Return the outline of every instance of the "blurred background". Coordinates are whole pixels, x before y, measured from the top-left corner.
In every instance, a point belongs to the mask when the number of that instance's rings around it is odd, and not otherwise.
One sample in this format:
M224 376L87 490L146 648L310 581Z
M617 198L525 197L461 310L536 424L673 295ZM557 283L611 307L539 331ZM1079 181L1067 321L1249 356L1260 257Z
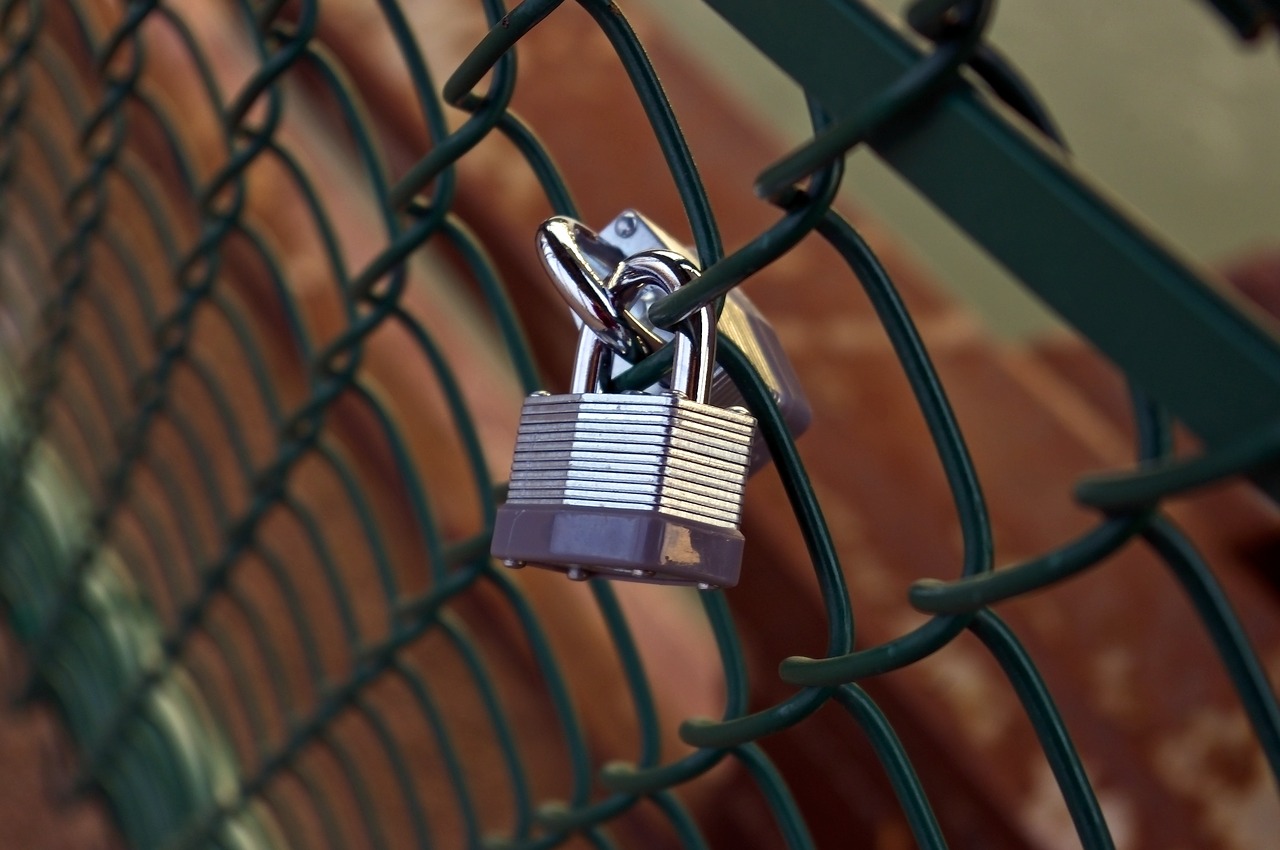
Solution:
M1021 0L999 5L989 37L1036 86L1084 170L1154 225L1155 230L1202 262L1215 265L1280 241L1280 171L1273 166L1279 133L1280 68L1273 44L1248 47L1226 28L1208 3L1186 0L1158 3L1142 2ZM941 281L978 311L997 334L1016 340L1054 328L1054 318L866 149L851 155L843 192L889 225ZM631 0L627 7L647 7L666 21L673 38L681 40L743 107L764 117L789 143L798 144L807 135L807 116L799 88L758 54L706 5L682 0ZM883 0L879 6L896 17L909 3Z
M0 305L13 311L13 361L44 345L40 306L68 276L49 259L69 250L95 261L77 318L37 481L59 496L40 508L50 561L15 556L0 564L51 600L94 589L71 629L37 604L14 605L17 637L48 647L33 671L0 629L0 694L55 691L87 760L81 764L47 706L0 716L0 760L20 766L0 782L0 850L116 847L99 787L134 846L193 847L218 830L269 837L219 846L273 847L275 824L288 824L291 846L418 847L406 813L418 806L444 846L475 846L454 797L470 792L483 831L504 837L571 798L581 739L585 775L633 759L649 712L663 763L694 752L680 724L724 711L726 670L743 669L748 708L784 705L797 691L777 674L783 658L831 654L832 617L808 545L776 468L752 479L743 582L713 608L676 589L634 585L604 593L537 570L491 571L481 498L508 475L519 397L536 386L564 387L576 339L528 239L552 207L545 188L498 132L458 156L454 230L422 231L395 312L363 327L372 296L324 261L332 232L351 271L400 254L379 221L398 217L445 135L415 118L419 91L384 9L400 8L439 85L489 30L477 0L264 2L284 34L314 5L332 76L300 61L266 82L287 42L261 39L230 4L164 0L194 36L189 44L157 13L137 32L148 57L138 89L182 121L130 120L118 167L164 203L146 207L104 180L77 104L109 103L98 60L79 41L79 15L101 44L129 21L126 0L51 1L37 58L62 73L33 73L31 122L50 131L22 135L18 194L0 237L29 239L41 264L0 252ZM810 238L748 283L810 393L815 422L797 447L827 522L863 647L887 645L926 620L906 596L917 580L956 575L975 533L994 539L997 566L1024 564L1100 526L1071 496L1081 474L1132 466L1133 426L1123 377L1071 336L865 150L851 156L845 203L907 303L965 435L938 450L881 320L828 247ZM1274 53L1245 49L1201 0L1113 3L1001 3L990 38L1038 88L1086 170L1194 259L1222 268L1253 251L1277 248L1280 73ZM1166 565L1136 541L1098 568L999 607L1055 696L1120 850L1154 847L1251 848L1273 845L1280 821L1274 778L1203 623ZM931 657L865 683L912 758L951 846L1046 850L1081 846L1073 822L1006 667L968 633ZM775 222L776 210L750 197L750 177L769 162L790 146L808 136L801 93L697 0L619 0L661 75L699 166L729 251ZM587 222L606 222L626 203L677 229L686 218L621 61L582 4L567 3L520 42L520 83L511 104L555 158ZM910 848L913 838L875 750L847 711L832 703L758 740L777 772L762 779L741 754L675 790L712 847L782 847L783 828L762 792L785 787L819 847ZM1246 484L1165 506L1205 553L1273 682L1280 681L1280 513ZM232 165L225 142L230 101L261 82L288 104L270 140L297 160L308 186L267 148L246 167L241 235L203 239L210 217L169 152L184 150L202 187ZM189 330L163 418L138 414L132 389L170 356L167 316ZM161 231L197 247L217 301L189 312ZM674 847L668 816L646 802L613 818L621 847ZM960 517L943 464L969 453L991 518ZM61 173L87 177L109 211L79 230ZM360 366L340 393L329 393L323 351L358 342ZM493 280L501 280L535 352L530 358L497 320ZM651 707L632 697L623 628L650 675ZM397 192L389 192L361 166L357 140L380 146ZM516 741L532 778L518 794L499 742ZM327 411L319 442L301 446L296 411ZM78 647L104 645L99 628L131 636L108 665ZM535 621L560 671L540 666L529 647ZM195 56L211 62L223 96L203 96ZM742 644L723 649L710 625L731 620ZM566 695L582 726L562 722L550 685ZM441 737L462 754L467 781L454 780ZM442 731L414 692L441 694ZM94 563L93 584L73 584L59 572ZM98 305L123 305L121 343ZM138 482L124 500L109 487L118 469ZM474 634L479 665L449 642ZM473 584L450 583L458 566L483 571ZM436 360L457 371L460 394L450 392ZM489 687L509 713L480 710ZM212 486L192 466L195 456L219 473ZM597 782L573 807L612 793ZM412 782L390 767L403 750ZM446 109L450 134L469 116ZM281 488L275 472L302 458ZM126 265L117 243L142 257Z

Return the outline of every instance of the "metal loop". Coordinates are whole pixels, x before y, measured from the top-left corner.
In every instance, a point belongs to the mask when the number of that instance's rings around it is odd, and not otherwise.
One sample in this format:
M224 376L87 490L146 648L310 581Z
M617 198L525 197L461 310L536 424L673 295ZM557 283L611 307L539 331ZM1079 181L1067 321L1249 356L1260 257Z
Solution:
M580 307L597 299L603 314L614 316L619 334L600 333L585 321L579 339L570 391L576 393L602 391L616 349L608 345L625 331L629 344L647 352L668 344L642 312L637 315L632 306L645 306L640 296L647 290L658 289L665 297L697 277L696 266L688 259L674 252L659 249L635 255L619 266L612 278L615 285L596 294L591 288L598 280L585 262L563 276L552 275L562 293L569 293L567 281L581 281L586 288L580 299L566 298L572 306ZM673 356L670 384L672 390L696 402L705 403L709 397L715 365L716 319L710 305L705 305L677 328L672 338ZM564 234L564 229L557 227L556 238Z
M584 326L580 331L574 365L570 383L570 392L575 394L604 392L606 381L612 361L612 352L597 335L593 334L589 327Z
M584 325L615 351L632 360L638 350L634 335L609 293L612 281L606 282L601 279L587 253L597 256L608 251L616 252L618 263L623 259L617 250L601 242L595 232L578 222L566 217L553 217L539 226L535 239L542 265L557 286L557 290Z
M658 287L668 296L698 276L697 267L687 258L675 252L658 249L640 253L628 259L617 275L618 281L612 294L628 324L638 335L642 333L661 341L646 312L638 317L632 309L635 304L644 305L636 299L646 287ZM708 400L715 366L716 317L711 304L704 304L675 330L671 386L685 388L681 391L689 398L700 403Z
M626 260L618 272L611 290L614 303L621 305L622 317L647 353L652 353L663 347L670 338L671 332L659 330L649 313L649 308L658 301L697 279L701 273L692 260L674 251L655 249L636 254ZM656 300L649 297L655 287L663 294ZM700 306L689 318L695 318L701 310Z

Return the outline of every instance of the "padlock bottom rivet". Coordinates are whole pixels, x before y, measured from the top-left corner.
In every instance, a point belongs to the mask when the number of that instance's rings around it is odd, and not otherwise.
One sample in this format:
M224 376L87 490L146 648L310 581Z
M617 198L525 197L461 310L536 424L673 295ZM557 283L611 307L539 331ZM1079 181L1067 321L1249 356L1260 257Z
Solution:
M574 567L567 570L567 575L570 580L577 581L585 581L590 578L590 574L584 569L580 567Z
M526 563L522 561L513 559L504 559L502 562L505 567L513 569L521 569L525 567Z

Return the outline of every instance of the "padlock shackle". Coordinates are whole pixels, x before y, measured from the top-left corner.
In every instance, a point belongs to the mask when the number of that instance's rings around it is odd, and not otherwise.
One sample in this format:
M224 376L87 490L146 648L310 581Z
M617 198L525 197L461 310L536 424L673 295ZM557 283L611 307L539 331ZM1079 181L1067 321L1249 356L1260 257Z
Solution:
M691 400L700 403L708 403L715 368L716 318L713 308L708 303L674 328L675 337L671 344L675 345L670 386ZM634 320L629 311L631 294L643 286L656 285L669 294L695 279L699 273L692 261L680 254L669 250L657 249L636 254L628 259L619 273L611 293L623 316Z
M580 329L572 374L570 382L570 394L592 393L601 393L605 391L605 380L611 371L613 351L585 325Z
M716 320L712 306L706 305L674 328L671 390L690 400L702 404L708 404L715 366ZM697 276L697 270L689 260L674 252L655 250L642 253L628 259L608 295L622 315L627 313L627 300L642 287L655 285L669 294ZM580 331L570 387L570 393L604 392L605 376L610 374L613 352L603 339L585 324Z
M616 267L609 281L600 280L588 257L588 253L598 256L606 253L616 255L619 265L624 259L618 249L600 240L596 232L569 217L555 216L540 225L535 236L538 254L544 268L555 284L558 291L582 322L616 351L631 359L640 353L635 331L621 313L610 293L610 288L617 273Z
M580 323L590 328L611 348L632 363L656 352L667 343L667 337L648 320L647 313L638 315L633 310L640 289L655 285L666 294L696 278L699 273L696 263L672 248L657 248L635 253L638 262L633 264L617 247L583 224L565 216L555 216L546 221L537 229L536 240L540 259L551 280ZM628 277L633 285L623 286Z

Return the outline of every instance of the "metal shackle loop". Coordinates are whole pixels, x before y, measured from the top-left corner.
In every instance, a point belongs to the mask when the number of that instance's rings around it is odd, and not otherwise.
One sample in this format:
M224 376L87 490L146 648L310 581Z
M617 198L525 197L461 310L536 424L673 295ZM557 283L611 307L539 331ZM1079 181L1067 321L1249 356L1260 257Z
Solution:
M663 249L645 251L624 259L620 250L600 239L594 231L569 217L558 216L546 220L537 230L536 241L541 262L561 295L582 322L571 385L573 393L600 392L615 352L633 362L669 343L648 318L646 309L638 316L634 308L647 308L640 300L643 293L655 287L667 296L698 277L697 265L680 253ZM709 304L698 310L673 331L674 355L670 385L675 393L704 404L709 397L715 361L716 317ZM602 280L595 266L608 267L611 263L614 268L607 281Z
M605 392L605 382L610 373L614 353L591 329L584 325L579 332L578 342L570 385L570 394L599 393Z
M674 352L670 385L672 390L695 402L708 403L715 368L716 318L712 305L706 304L674 328ZM635 296L644 287L655 285L669 295L695 279L699 273L692 261L677 252L661 249L656 249L637 254L629 258L618 272L615 285L610 291L614 300L628 320L653 332L653 327L646 315L637 317L631 311Z
M715 364L716 320L712 305L705 305L674 329L671 385L672 391L697 403L708 403ZM638 324L647 324L647 317L634 318L629 311L635 298L644 288L656 286L668 295L697 277L698 271L691 261L677 253L659 249L635 255L624 263L616 276L616 285L606 292L611 305L618 314L627 316ZM606 340L585 324L580 332L570 387L570 393L602 392L615 353L606 345Z
M600 240L595 231L572 219L557 215L538 227L535 238L539 258L558 291L583 324L615 351L631 360L644 348L609 292L624 258L618 249ZM589 257L595 257L600 265L614 265L614 272L607 281L600 278Z
M712 376L716 367L716 313L707 304L681 323L671 344L676 347L671 361L671 389L681 396L705 406L712 391ZM570 382L570 393L604 393L604 382L613 364L613 351L596 335L584 325L577 336L577 352L573 359L573 373Z

